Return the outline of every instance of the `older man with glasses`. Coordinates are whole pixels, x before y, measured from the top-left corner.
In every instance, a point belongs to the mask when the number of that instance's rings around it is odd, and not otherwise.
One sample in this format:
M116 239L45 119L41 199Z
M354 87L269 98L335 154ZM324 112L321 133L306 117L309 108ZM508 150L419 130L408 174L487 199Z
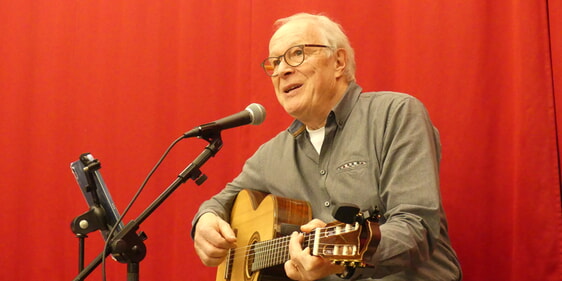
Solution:
M202 204L193 221L193 235L196 252L206 266L217 266L221 264L217 280L253 280L261 272L256 260L269 256L281 261L284 272L272 271L271 276L287 277L294 280L445 280L461 280L461 269L449 239L445 214L440 200L439 181L440 143L438 134L421 102L409 95L392 92L364 92L355 81L355 65L354 52L339 24L322 15L298 14L277 21L278 28L270 40L268 57L261 64L266 74L271 78L277 99L287 113L295 119L289 128L261 146L252 157L247 160L241 173L219 193ZM299 231L288 233L284 241L287 255L277 259L277 250L258 255L263 246L269 250L278 240L264 241L259 232L250 232L251 240L244 236L248 231L231 227L234 219L243 215L233 211L238 201L237 196L247 189L305 202L309 207L313 219L300 226ZM350 205L357 209L356 215L339 218L341 207ZM335 218L349 221L347 227L331 226ZM257 227L260 221L257 216L245 219ZM276 232L282 232L283 223L272 223ZM254 196L258 204L264 197ZM356 230L357 236L347 240Z

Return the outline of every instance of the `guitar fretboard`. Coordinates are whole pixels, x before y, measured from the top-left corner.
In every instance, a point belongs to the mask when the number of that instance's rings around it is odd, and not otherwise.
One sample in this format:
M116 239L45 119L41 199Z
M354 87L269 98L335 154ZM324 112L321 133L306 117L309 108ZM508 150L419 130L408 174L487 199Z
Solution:
M290 236L286 236L253 244L249 253L249 259L251 261L251 268L252 272L278 265L285 263L290 258L289 253L289 246ZM302 248L310 247L314 244L315 238L315 233L310 234L304 234L304 242L301 244Z
M229 250L226 263L227 267L225 273L229 272L236 254L244 256L247 261L247 272L254 272L285 263L290 258L289 253L289 246L290 236L286 236L264 241L259 241L247 246ZM356 243L347 244L345 243L332 243L330 239L333 237L339 237L343 234L358 231L360 227L359 224L352 225L346 224L339 225L322 228L318 228L314 231L310 233L305 233L303 241L301 245L303 249L309 246L313 255L332 256L356 256L358 248Z

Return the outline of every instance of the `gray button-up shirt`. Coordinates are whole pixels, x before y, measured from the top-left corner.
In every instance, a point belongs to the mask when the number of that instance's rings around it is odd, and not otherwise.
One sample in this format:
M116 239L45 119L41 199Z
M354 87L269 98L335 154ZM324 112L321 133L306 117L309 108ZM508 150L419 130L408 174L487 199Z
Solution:
M279 196L308 201L311 207L313 216L326 222L333 222L332 212L339 204L352 203L364 210L380 209L387 222L380 226L381 240L375 255L364 259L375 268L357 269L351 280L372 280L378 278L382 280L460 280L461 272L456 255L450 244L445 216L441 203L439 187L439 173L440 145L438 132L434 127L423 104L411 96L393 92L373 92L361 93L362 89L355 83L351 83L342 99L328 116L325 137L320 154L314 149L304 125L296 119L289 128L261 146L245 164L241 173L218 194L202 204L193 221L194 225L200 215L206 212L213 212L228 221L233 201L239 190L245 188L263 191ZM340 280L334 275L323 280Z

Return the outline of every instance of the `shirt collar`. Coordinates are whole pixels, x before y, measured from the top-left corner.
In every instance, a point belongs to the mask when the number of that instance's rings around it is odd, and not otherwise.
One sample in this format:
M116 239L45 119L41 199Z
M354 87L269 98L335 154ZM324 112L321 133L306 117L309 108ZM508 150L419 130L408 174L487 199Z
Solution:
M344 95L335 107L331 111L330 115L334 115L335 121L338 127L343 127L352 110L353 107L358 99L362 89L359 85L354 82L351 82L348 87ZM287 130L292 135L296 137L303 133L307 127L299 120L294 120Z

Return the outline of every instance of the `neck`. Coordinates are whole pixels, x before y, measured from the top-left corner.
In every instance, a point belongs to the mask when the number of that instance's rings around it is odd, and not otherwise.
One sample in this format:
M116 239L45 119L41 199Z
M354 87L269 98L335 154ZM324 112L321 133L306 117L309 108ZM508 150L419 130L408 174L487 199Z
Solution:
M317 130L325 126L326 122L326 118L325 118L321 121L323 122L316 123L314 124L310 122L309 123L305 123L307 129L312 130Z
M331 111L340 101L345 94L349 85L348 83L339 83L335 90L335 94L329 97L329 101L326 101L323 108L317 108L317 112L311 116L308 120L299 120L305 124L308 129L313 130L319 129L325 126L327 118Z

